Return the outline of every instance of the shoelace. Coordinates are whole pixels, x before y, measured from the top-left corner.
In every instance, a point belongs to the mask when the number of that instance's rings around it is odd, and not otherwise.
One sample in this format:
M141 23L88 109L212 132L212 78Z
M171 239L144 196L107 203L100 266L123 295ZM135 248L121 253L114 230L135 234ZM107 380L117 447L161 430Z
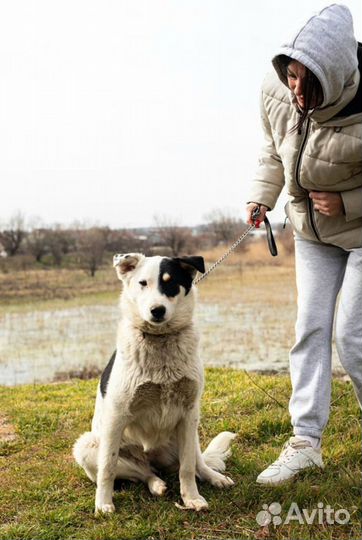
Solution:
M287 441L284 445L281 453L279 457L272 465L275 466L279 466L279 465L288 463L292 458L298 450L304 449L308 447L305 443L305 442L301 440L299 441L292 441L294 442Z

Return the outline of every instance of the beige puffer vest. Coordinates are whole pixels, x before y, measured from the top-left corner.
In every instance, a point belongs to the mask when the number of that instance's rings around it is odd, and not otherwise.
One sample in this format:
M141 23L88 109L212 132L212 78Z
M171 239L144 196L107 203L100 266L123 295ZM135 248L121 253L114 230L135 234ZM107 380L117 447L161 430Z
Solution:
M263 204L272 210L284 185L286 185L290 200L286 206L286 212L295 231L301 236L307 239L335 245L347 249L362 248L362 114L360 105L345 114L345 106L361 99L359 88L360 74L357 65L357 43L354 37L352 17L346 5L332 4L308 20L304 26L298 30L292 39L283 44L273 59L275 71L266 78L262 86L261 114L265 135L265 143L260 156L259 165L249 200ZM324 100L320 107L311 112L305 123L301 134L290 130L296 125L299 113L279 61L280 55L285 55L301 62L315 73L322 85ZM345 214L337 217L326 216L315 211L309 195L310 191L339 192L343 199Z
M305 123L304 130L301 134L288 132L297 123L298 115L295 107L291 101L289 92L274 72L263 81L261 113L265 135L265 145L260 156L259 165L249 200L263 204L272 210L285 183L290 199L286 206L286 212L295 231L307 239L329 243L347 249L362 247L362 112L346 117L329 117L334 114L331 106L323 110L315 111ZM345 215L336 217L329 217L315 211L308 193L313 190L318 191L340 192L344 203ZM355 95L355 87L359 82L358 70L340 100L347 105L352 91ZM338 110L343 108L342 103L338 103Z

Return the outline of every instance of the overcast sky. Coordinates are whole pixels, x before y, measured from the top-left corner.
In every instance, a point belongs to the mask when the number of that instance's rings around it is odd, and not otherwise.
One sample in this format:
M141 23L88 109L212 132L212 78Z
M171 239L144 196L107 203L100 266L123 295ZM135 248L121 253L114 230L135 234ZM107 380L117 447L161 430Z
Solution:
M3 223L19 209L29 218L37 215L45 223L69 223L78 220L118 227L152 225L154 215L172 216L184 225L201 223L204 216L214 208L227 208L244 215L244 208L255 169L262 136L258 107L261 81L271 68L270 58L298 19L302 20L330 3L313 0L293 1L287 0L46 0L0 0L0 216ZM354 16L356 38L362 41L360 0L344 0ZM273 221L283 220L283 197L271 217Z

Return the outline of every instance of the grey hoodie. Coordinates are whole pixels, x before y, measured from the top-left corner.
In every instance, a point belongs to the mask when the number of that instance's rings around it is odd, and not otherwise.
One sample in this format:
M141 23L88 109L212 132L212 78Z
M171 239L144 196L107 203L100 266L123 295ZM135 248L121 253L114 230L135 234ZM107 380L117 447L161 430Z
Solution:
M357 68L357 42L354 36L352 16L348 8L340 4L332 4L309 19L292 38L283 44L276 54L272 61L279 77L283 83L287 85L285 73L280 62L279 55L286 55L300 62L310 69L321 83L323 94L323 102L319 108L333 104L341 95Z

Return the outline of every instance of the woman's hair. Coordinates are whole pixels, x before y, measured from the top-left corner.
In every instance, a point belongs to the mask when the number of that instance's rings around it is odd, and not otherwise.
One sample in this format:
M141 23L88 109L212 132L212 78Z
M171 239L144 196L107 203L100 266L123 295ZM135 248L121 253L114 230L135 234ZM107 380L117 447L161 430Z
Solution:
M300 111L300 117L298 121L290 130L290 132L296 132L301 133L302 128L305 121L313 104L317 103L318 104L322 103L323 99L323 91L320 82L313 72L306 67L305 77L303 83L303 87L304 107L302 111ZM292 58L284 55L279 55L278 61L285 79L287 80L287 70L288 66L293 60Z

